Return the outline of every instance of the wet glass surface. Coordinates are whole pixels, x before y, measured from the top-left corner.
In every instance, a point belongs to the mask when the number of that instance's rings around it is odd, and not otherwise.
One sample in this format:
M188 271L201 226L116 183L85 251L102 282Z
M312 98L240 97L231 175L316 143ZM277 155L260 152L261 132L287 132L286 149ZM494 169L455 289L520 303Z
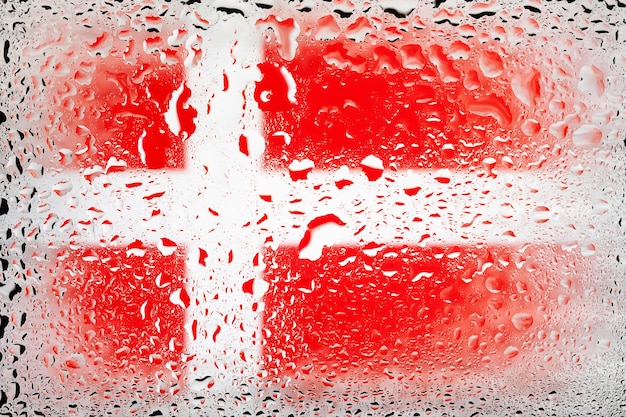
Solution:
M390 416L621 415L626 413L626 326L624 286L625 131L624 120L626 6L619 2L498 2L328 1L214 1L70 2L1 2L0 201L0 415L353 415Z

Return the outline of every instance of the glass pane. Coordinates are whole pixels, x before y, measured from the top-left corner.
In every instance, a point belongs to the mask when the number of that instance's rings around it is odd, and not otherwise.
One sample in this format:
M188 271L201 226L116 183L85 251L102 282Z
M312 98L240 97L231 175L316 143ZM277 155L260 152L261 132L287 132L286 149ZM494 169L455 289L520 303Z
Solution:
M1 204L0 415L413 415L417 416L618 415L626 413L626 325L624 285L624 176L625 6L621 2L521 2L307 1L152 1L134 2L0 2L2 57L0 111Z

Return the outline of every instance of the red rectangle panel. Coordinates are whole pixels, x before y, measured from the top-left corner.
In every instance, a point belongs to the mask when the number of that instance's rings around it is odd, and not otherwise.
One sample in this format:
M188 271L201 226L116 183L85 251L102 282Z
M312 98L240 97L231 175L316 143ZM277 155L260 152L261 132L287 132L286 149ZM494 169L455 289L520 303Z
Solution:
M77 168L92 168L97 165L108 172L142 168L155 169L182 169L186 164L185 142L194 131L197 111L187 103L192 93L186 84L185 68L183 64L186 54L183 49L169 47L166 39L160 36L148 37L126 33L118 39L104 33L90 48L96 49L92 54L74 55L64 64L67 77L55 78L49 88L49 114L50 122L46 133L55 143L52 163ZM111 50L107 57L98 52L98 43L108 43ZM149 48L151 54L144 53L144 48Z
M574 265L578 256L551 245L495 246L408 246L371 244L363 246L337 246L325 249L320 259L313 261L299 258L298 247L285 246L267 254L266 280L271 284L264 300L263 326L265 367L275 374L312 374L332 378L344 375L408 375L451 367L478 371L484 366L500 366L533 354L532 345L540 344L536 336L549 330L564 313L572 289L563 287L563 277L573 278L566 265Z
M158 372L180 372L181 355L185 346L185 311L189 304L189 297L185 288L185 253L180 247L165 254L155 247L137 241L127 246L107 247L62 248L55 255L55 260L47 265L46 274L49 281L50 319L58 330L51 340L56 342L51 346L61 363L48 364L69 374L82 375L93 375L103 379L108 375L130 379L135 376L152 377Z
M533 66L527 51L520 50L520 56L507 56L495 42L485 44L474 38L445 43L433 41L426 32L423 38L413 38L406 34L391 42L384 39L385 34L375 28L375 24L362 17L360 24L369 35L357 41L358 27L329 41L300 35L296 53L289 56L287 39L293 31L308 23L267 19L266 25L274 29L276 40L265 43L265 61L258 66L263 76L255 88L255 97L263 114L267 148L263 161L268 169L287 168L292 161L310 159L317 169L334 169L342 165L358 168L369 154L379 159L384 167L396 170L415 168L480 168L486 164L498 168L523 167L533 159L527 148L556 141L541 124L546 113L540 108L547 107L544 78ZM518 155L519 159L501 159L507 155ZM325 22L311 32L323 31Z

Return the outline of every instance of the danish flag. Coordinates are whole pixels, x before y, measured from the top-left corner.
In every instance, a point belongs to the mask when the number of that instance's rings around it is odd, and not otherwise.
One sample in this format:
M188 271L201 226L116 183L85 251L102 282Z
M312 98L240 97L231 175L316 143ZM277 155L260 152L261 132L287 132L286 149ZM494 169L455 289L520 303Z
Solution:
M412 378L442 369L492 369L535 356L532 349L567 313L567 305L577 292L576 267L595 247L581 240L578 227L590 214L574 211L580 191L573 190L580 179L559 172L559 164L570 149L568 132L579 132L579 140L597 142L597 135L573 118L557 124L546 108L551 83L525 50L511 56L495 42L481 42L478 35L450 39L431 31L417 35L410 25L386 25L378 18L357 18L344 30L331 15L313 21L268 16L247 32L218 22L202 37L180 29L138 39L132 30L115 37L104 32L77 49L73 65L51 85L50 147L57 159L28 166L35 188L51 190L49 201L41 206L40 248L32 256L44 267L48 297L43 308L54 322L44 363L64 379L86 384L144 377L159 390L204 389L242 375L274 379L321 379L326 386L348 377ZM60 57L47 59L46 69L65 66ZM142 24L162 27L158 16L149 16ZM207 23L196 13L197 26Z

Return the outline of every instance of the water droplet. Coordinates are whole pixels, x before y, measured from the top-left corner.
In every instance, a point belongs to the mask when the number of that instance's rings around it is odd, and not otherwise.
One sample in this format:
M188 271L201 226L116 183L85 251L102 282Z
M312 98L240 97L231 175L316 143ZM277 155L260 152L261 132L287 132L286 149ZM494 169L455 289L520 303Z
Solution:
M538 206L533 210L532 217L535 222L539 224L548 222L551 218L552 214L549 208L545 206Z
M333 15L327 15L323 16L318 20L315 31L315 39L320 40L329 40L334 39L342 32L338 25Z
M598 347L603 350L609 350L611 345L611 341L608 339L603 338L598 340Z
M516 347L512 346L508 346L504 351L505 358L506 357L510 359L516 357L519 353L519 349Z
M485 76L489 78L493 78L497 77L502 74L504 69L504 65L502 59L498 53L493 51L484 51L480 54L479 61L479 65L481 70Z
M521 128L522 131L526 136L533 137L539 133L541 129L541 125L540 124L537 120L533 119L527 119L522 123Z
M297 160L292 161L288 168L290 176L293 181L301 180L305 180L310 172L314 169L314 162L309 159L305 159L301 161Z
M300 32L300 28L297 22L293 18L283 19L274 15L271 15L266 18L258 21L257 26L262 30L270 28L274 31L279 48L279 52L283 58L289 61L294 59L298 45L297 38Z
M379 158L372 155L369 155L361 161L361 165L364 172L370 181L374 181L382 176L382 173L384 169L383 161Z
M590 94L596 97L601 97L604 93L605 88L604 79L604 72L594 65L588 65L583 67L580 72L580 78L581 80L578 85L579 90L586 93Z
M488 291L492 293L498 293L502 291L505 285L505 281L500 277L498 276L490 276L485 279L485 285Z
M476 335L471 335L468 339L467 345L469 349L473 350L477 350L479 346L479 337Z
M527 330L532 326L534 321L533 316L527 313L516 313L511 319L512 322L515 328L519 330Z
M540 74L537 70L533 69L526 73L518 74L514 76L511 82L511 87L515 95L520 101L528 106L532 106L535 104L541 93L540 81Z
M585 242L587 243L580 244L580 246L581 254L586 257L589 257L594 255L596 251L596 247L593 243L589 242Z
M579 148L584 149L590 149L598 146L602 142L603 134L601 130L597 126L590 124L586 124L581 126L574 131L572 139L574 144Z

